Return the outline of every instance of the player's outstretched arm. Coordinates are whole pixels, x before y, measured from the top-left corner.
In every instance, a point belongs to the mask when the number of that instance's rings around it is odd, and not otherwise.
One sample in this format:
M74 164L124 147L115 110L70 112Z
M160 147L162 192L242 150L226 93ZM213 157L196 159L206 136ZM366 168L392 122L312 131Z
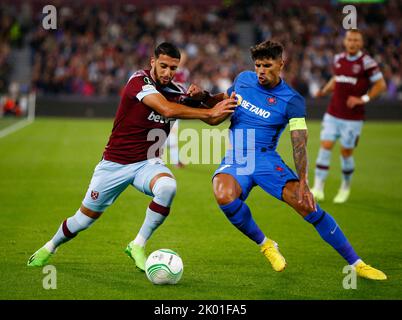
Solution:
M208 91L203 90L198 86L194 84L191 84L187 91L187 94L192 98L201 101L204 105L208 107L212 107L221 101L225 100L223 99L227 99L230 97L225 93L219 93L215 95L211 95Z
M213 126L218 125L227 119L231 114L227 113L228 114L224 114L219 117L202 120L203 121L208 124ZM230 97L228 97L226 93L219 94L223 97L227 97L223 99L235 99L235 94L233 91ZM220 101L218 98L216 101ZM224 101L226 100L221 100ZM220 102L215 102L218 103Z
M224 100L230 98L235 99L235 94L233 91L230 97L225 93L221 93L214 95L210 95L210 93L202 89L198 86L192 83L188 89L187 93L192 99L196 99L203 103L201 104L208 107L212 107ZM224 121L228 118L230 114L226 114L217 118L211 119L203 119L201 120L210 125L218 125Z
M236 106L236 100L232 98L226 99L217 104L212 108L209 109L205 108L193 108L172 102L168 101L163 95L158 93L146 95L142 100L142 102L166 118L187 119L215 120L233 113Z
M335 77L332 77L323 88L319 90L316 94L316 97L323 97L334 91L335 85Z
M307 143L308 133L307 129L300 129L296 130L291 130L291 139L293 150L293 155L295 166L299 179L299 183L298 202L308 208L315 210L316 208L313 196L309 189L308 184L308 166L307 147Z

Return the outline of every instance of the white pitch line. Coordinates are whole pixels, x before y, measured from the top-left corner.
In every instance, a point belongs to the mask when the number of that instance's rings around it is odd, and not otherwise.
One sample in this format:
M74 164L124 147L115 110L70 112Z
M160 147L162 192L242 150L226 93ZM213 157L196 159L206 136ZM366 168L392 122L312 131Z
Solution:
M29 120L22 121L14 124L2 130L0 130L0 138L2 138L18 130L23 128L28 125L32 123L34 121L31 119L27 119Z

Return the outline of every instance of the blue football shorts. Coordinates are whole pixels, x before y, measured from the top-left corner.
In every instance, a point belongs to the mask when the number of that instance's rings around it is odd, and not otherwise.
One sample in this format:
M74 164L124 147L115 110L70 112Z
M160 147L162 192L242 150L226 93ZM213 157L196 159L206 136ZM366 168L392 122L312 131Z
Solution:
M98 212L102 212L115 201L120 194L130 185L131 185L141 192L151 196L154 196L149 186L152 178L161 173L166 173L173 176L172 172L164 164L160 158L155 158L139 162L125 165L105 160L101 160L95 168L91 181L82 204L91 210Z
M254 186L258 185L266 192L283 202L282 193L287 182L299 180L296 174L286 165L277 152L273 151L267 151L265 148L265 151L255 151L255 161L254 170L245 174L243 169L248 164L239 163L234 156L228 156L228 151L222 161L218 169L214 172L213 177L220 173L232 175L242 188L242 193L240 197L241 200L246 200L250 192Z
M325 113L322 123L322 127L320 137L321 141L326 140L331 141L335 141L339 139L342 146L347 149L354 149L357 145L358 140L362 130L363 124L363 120L346 120L335 117L327 113Z

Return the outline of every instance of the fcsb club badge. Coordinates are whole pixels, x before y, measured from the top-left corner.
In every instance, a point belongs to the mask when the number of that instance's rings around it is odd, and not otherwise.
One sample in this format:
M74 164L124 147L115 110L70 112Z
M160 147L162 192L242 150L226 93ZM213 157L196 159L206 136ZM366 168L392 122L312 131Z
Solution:
M277 103L277 101L275 97L269 97L268 96L267 101L269 105L273 105Z
M92 190L91 193L91 197L93 200L97 200L99 195L99 192Z

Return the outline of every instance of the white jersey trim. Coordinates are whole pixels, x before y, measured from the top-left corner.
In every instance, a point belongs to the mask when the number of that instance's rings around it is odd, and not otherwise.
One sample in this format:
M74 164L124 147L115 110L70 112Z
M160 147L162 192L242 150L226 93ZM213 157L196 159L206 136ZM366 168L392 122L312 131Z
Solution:
M369 78L370 82L374 83L375 82L383 78L383 76L382 72L378 72L376 73Z
M143 88L142 89L136 96L136 98L141 101L144 97L151 94L160 93L153 85L145 85L141 87Z
M367 70L373 68L378 67L378 65L376 61L371 57L369 55L365 55L363 58L363 62L364 70Z

